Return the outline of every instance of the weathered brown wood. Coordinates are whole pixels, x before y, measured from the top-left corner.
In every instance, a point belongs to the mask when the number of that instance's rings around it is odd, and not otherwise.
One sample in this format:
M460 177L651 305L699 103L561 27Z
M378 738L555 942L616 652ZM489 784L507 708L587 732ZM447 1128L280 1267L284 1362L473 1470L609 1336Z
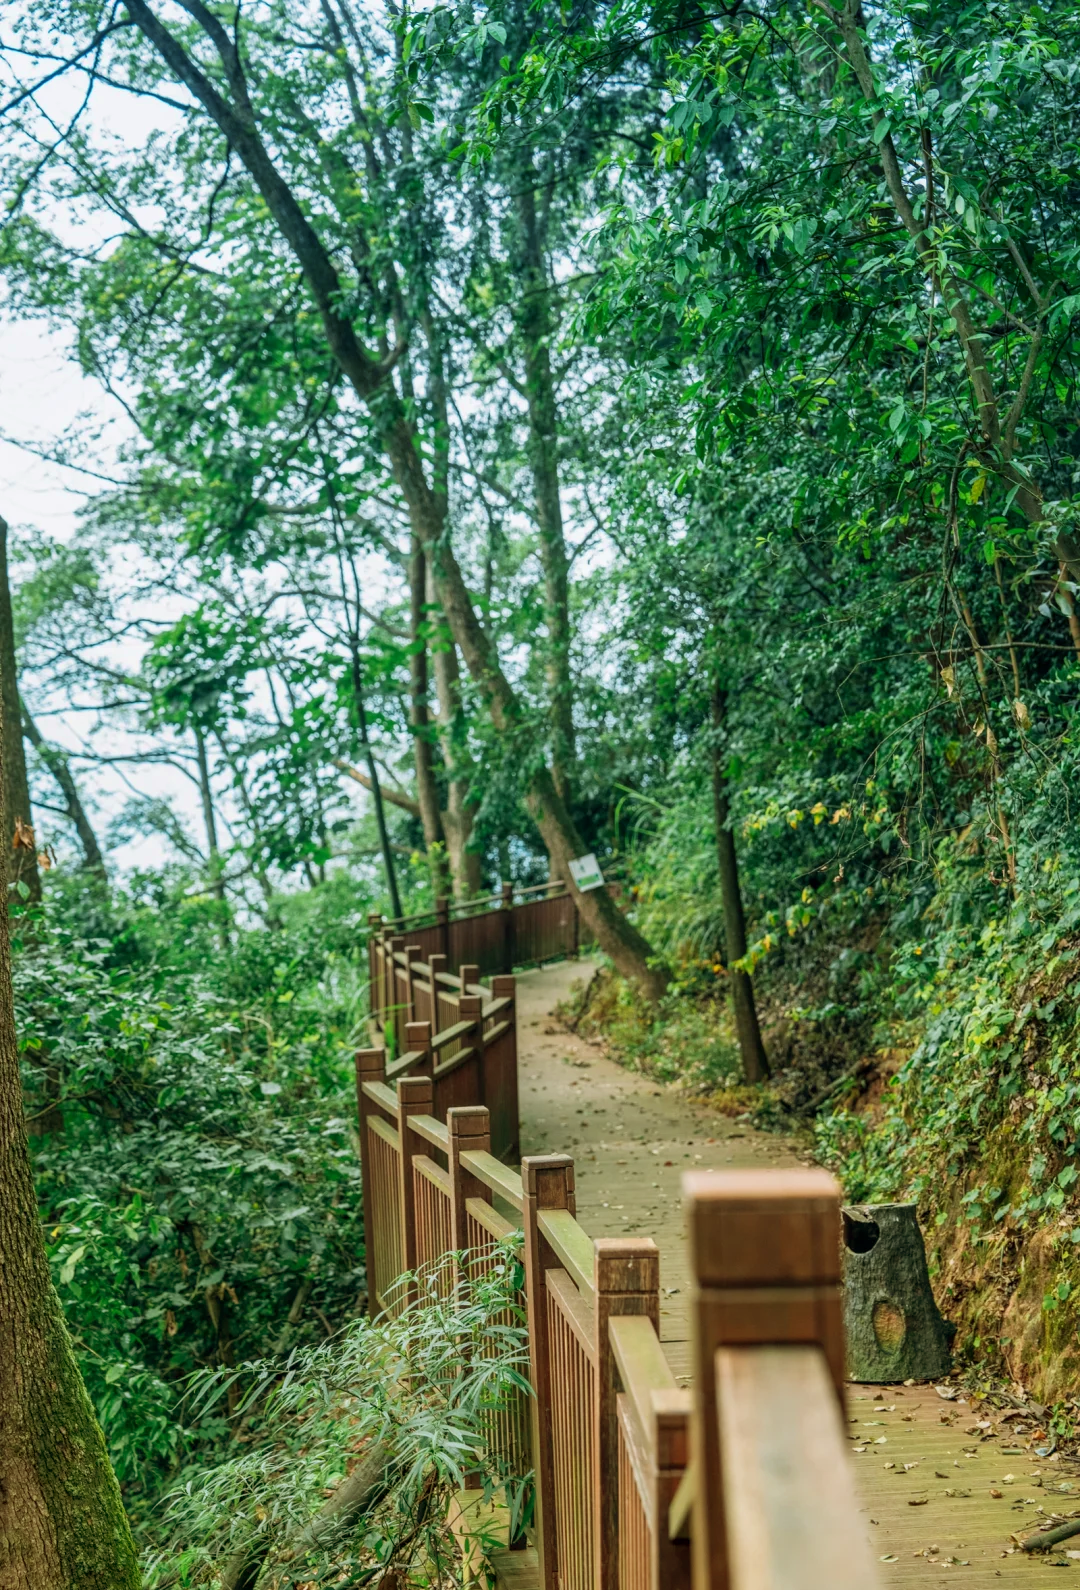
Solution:
M835 1397L831 1372L819 1347L794 1345L720 1349L716 1355L717 1404L715 1409L723 1479L723 1510L728 1523L729 1584L732 1590L873 1590L879 1581L876 1564L868 1547L845 1446L845 1431Z
M485 1040L484 1098L492 1112L492 1140L498 1156L513 1159L518 1156L520 1139L516 983L513 976L497 975L491 978L492 999L485 1014L489 1020L497 1014L504 1014L504 1022L489 1031Z
M405 991L405 1012L406 1022L410 1023L422 1018L418 1016L415 1005L413 967L414 961L419 959L423 948L418 944L405 944L405 965L404 969ZM406 1036L408 1047L413 1047Z
M467 1205L469 1200L483 1199L486 1191L484 1184L462 1161L463 1153L475 1152L486 1153L490 1143L488 1112L482 1105L451 1108L447 1113L447 1126L449 1134L448 1158L451 1181L451 1225L453 1251L460 1252L469 1247L467 1219Z
M599 1238L593 1242L596 1371L596 1399L593 1411L595 1468L593 1476L594 1516L597 1528L593 1543L594 1583L596 1590L618 1590L618 1438L617 1401L619 1377L608 1324L614 1316L637 1315L646 1318L659 1332L659 1253L652 1238L625 1239Z
M449 1134L447 1126L440 1122L432 1115L420 1115L410 1117L410 1128L413 1133L445 1153L449 1151Z
M524 1251L530 1354L530 1376L533 1392L530 1411L532 1452L535 1470L535 1534L542 1590L558 1590L554 1505L554 1477L551 1432L552 1392L544 1272L555 1267L553 1257L539 1230L538 1215L543 1210L564 1210L575 1213L573 1160L565 1155L527 1156L522 1162Z
M487 1188L502 1197L518 1210L524 1209L523 1179L522 1175L494 1158L489 1152L476 1150L467 1152L466 1168Z
M449 902L446 897L439 897L436 901L435 913L440 945L441 956L445 959L449 955L450 947L450 927Z
M462 964L459 969L460 993L466 995L474 991L475 987L479 982L480 968L475 964Z
M839 1278L839 1185L822 1169L700 1172L684 1175L693 1283L691 1318L695 1386L694 1435L697 1473L692 1524L694 1590L730 1590L727 1518L717 1501L724 1493L716 1408L716 1354L728 1343L815 1345L827 1354L836 1398L843 1405L843 1349Z
M375 1234L374 1229L374 1202L369 1159L366 1149L367 1139L366 1125L368 1113L372 1107L365 1093L365 1084L382 1083L385 1069L385 1050L380 1048L358 1050L355 1055L356 1080L358 1105L358 1129L361 1148L361 1178L362 1212L365 1248L365 1272L367 1280L368 1304L369 1313L377 1309L374 1273Z
M406 1049L422 1056L412 1067L413 1074L431 1075L433 1067L432 1030L430 1022L410 1020L405 1027L405 1041ZM410 985L410 1005L412 997L411 984Z
M400 1179L402 1258L405 1271L415 1271L417 1264L415 1189L412 1159L423 1151L422 1142L409 1129L409 1118L413 1115L427 1115L432 1112L433 1090L430 1077L409 1077L398 1080L398 1126L400 1137ZM401 1292L403 1300L415 1297L415 1287L411 1284Z
M572 1214L564 1209L540 1210L538 1214L539 1228L557 1263L565 1269L584 1296L590 1296L594 1287L595 1265L594 1244Z

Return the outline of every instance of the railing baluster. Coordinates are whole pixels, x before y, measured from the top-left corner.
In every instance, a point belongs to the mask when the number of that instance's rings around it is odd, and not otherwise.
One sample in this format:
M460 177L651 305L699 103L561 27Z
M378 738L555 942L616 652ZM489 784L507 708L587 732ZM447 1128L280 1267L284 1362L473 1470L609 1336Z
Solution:
M383 1082L385 1077L385 1049L378 1048L358 1050L355 1055L359 1140L361 1148L361 1188L363 1207L363 1223L365 1246L365 1267L367 1279L369 1313L374 1314L378 1309L375 1273L375 1192L373 1182L373 1170L368 1142L367 1119L372 1107L364 1095L363 1086L364 1082Z
M404 1077L397 1082L398 1108L398 1124L400 1136L400 1177L402 1264L404 1271L414 1271L417 1265L415 1186L413 1158L426 1151L426 1145L411 1132L408 1124L410 1115L431 1114L432 1104L432 1083L429 1077ZM415 1298L415 1287L411 1285L401 1290L395 1304L399 1307Z
M530 1357L530 1376L534 1393L530 1408L532 1453L535 1470L535 1530L541 1590L557 1590L554 1476L551 1427L552 1387L547 1303L544 1271L557 1262L539 1231L537 1216L541 1210L560 1209L575 1213L573 1158L563 1155L527 1156L522 1162L524 1248Z
M593 1516L596 1522L593 1544L593 1583L597 1590L618 1590L618 1433L617 1412L618 1376L609 1334L609 1321L613 1316L644 1315L659 1334L659 1253L652 1238L630 1239L601 1238L594 1240L596 1376L594 1405L590 1412L593 1423Z

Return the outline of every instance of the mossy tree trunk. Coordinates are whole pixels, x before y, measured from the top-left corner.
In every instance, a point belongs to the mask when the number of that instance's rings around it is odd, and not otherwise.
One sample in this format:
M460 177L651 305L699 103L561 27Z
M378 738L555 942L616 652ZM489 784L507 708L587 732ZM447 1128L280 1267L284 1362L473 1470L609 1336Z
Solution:
M7 915L0 910L0 1588L10 1590L138 1590L140 1575L133 1541L98 1422L83 1383L49 1271L31 1172L16 1044Z
M25 886L17 892L33 902L41 899L41 880L37 860L37 848L33 832L17 676L13 615L8 574L8 524L0 515L0 705L2 709L2 777L0 781L2 800L2 834L7 882Z

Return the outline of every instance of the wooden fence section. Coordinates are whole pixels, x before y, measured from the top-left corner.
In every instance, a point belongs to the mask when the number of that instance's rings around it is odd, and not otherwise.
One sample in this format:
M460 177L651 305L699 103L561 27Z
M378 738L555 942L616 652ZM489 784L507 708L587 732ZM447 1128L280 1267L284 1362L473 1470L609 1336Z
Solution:
M514 967L577 954L584 941L575 901L563 882L515 891L507 884L499 894L457 904L440 898L433 911L386 922L379 916L369 917L369 970L372 992L372 1013L381 1023L399 1001L401 990L387 972L390 951L398 955L407 949L413 961L424 964L439 956L442 971L455 971L463 966L473 966L478 976L511 973Z
M376 949L373 958L381 992L383 1021L379 1023L388 1048L361 1052L357 1062L370 1082L394 1083L405 1077L428 1077L432 1086L431 1114L444 1123L451 1107L484 1104L490 1112L490 1134L495 1153L504 1160L517 1156L519 1134L515 979L511 976L496 976L483 985L475 965L464 965L455 977L443 971L443 957L433 955L427 963L414 959L414 946L399 946L396 939Z
M532 1399L503 1413L494 1435L516 1474L535 1473L536 1504L530 1558L495 1561L496 1577L545 1590L702 1590L875 1590L876 1574L856 1506L844 1443L839 1258L839 1188L824 1171L697 1172L684 1179L694 1270L694 1391L677 1386L659 1339L659 1254L653 1240L591 1238L575 1217L574 1160L561 1154L527 1157L516 1172L491 1153L489 1113L481 1107L450 1107L444 1124L435 1118L431 1077L402 1078L394 1091L378 1076L377 1050L358 1058L369 1291L373 1309L400 1307L408 1291L392 1288L394 1263L411 1269L457 1250L475 1274L491 1261L491 1245L517 1227L523 1234Z

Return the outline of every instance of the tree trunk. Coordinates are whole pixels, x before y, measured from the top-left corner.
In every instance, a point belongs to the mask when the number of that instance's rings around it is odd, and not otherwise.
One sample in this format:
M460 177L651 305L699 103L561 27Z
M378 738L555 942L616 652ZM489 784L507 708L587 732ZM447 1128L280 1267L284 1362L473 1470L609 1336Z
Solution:
M848 1378L862 1383L897 1383L910 1379L936 1379L948 1373L951 1366L950 1346L955 1330L939 1313L930 1283L923 1240L914 1205L889 1204L873 1206L852 1206L843 1210L844 1256L844 1314Z
M453 896L456 901L468 900L479 893L481 880L480 857L468 849L474 818L470 802L471 768L463 742L465 731L461 702L460 673L456 646L452 636L444 629L433 648L433 661L439 710L437 729L447 780L446 804L440 816L449 858ZM436 606L433 588L429 593L430 606Z
M539 547L544 578L547 651L545 670L549 689L552 741L552 773L559 796L569 805L575 756L572 684L570 666L571 631L568 600L568 568L560 494L557 406L550 357L551 315L543 246L537 219L534 184L537 179L531 163L520 175L517 208L520 236L522 290L517 315L524 355L529 431L529 451L539 532Z
M84 1386L49 1271L33 1184L24 1119L14 1022L7 920L0 912L0 1585L9 1590L138 1590L141 1580L137 1556L100 1427Z
M426 561L422 544L413 536L409 568L410 590L410 722L413 738L419 813L425 839L435 899L447 895L450 890L450 879L447 865L446 842L440 811L438 789L434 768L428 700L428 676L426 626Z
M45 741L24 702L20 699L22 732L53 776L63 795L66 813L75 828L84 852L85 869L105 875L105 863L92 825L82 803L67 757L61 750Z
M363 689L362 671L358 645L354 636L350 641L353 691L359 738L368 769L376 823L392 914L395 920L403 915L396 875L396 871L386 823L382 792L369 736Z
M2 822L0 832L8 884L16 886L16 892L8 894L9 904L19 896L36 903L41 897L41 882L32 818L22 732L12 609L8 569L8 524L0 516L0 706L3 720L2 735L3 776L0 803Z
M725 944L736 1029L745 1080L749 1083L760 1083L770 1075L770 1067L759 1027L752 978L733 964L747 954L745 917L739 881L738 864L721 755L721 739L724 717L724 696L719 686L714 686L711 703L713 736L711 755L717 854L725 930Z
M218 924L218 935L222 950L227 950L229 945L226 897L217 832L209 765L204 733L197 723L194 728L196 744L199 784L208 852L208 869L211 888L219 903L220 917Z

